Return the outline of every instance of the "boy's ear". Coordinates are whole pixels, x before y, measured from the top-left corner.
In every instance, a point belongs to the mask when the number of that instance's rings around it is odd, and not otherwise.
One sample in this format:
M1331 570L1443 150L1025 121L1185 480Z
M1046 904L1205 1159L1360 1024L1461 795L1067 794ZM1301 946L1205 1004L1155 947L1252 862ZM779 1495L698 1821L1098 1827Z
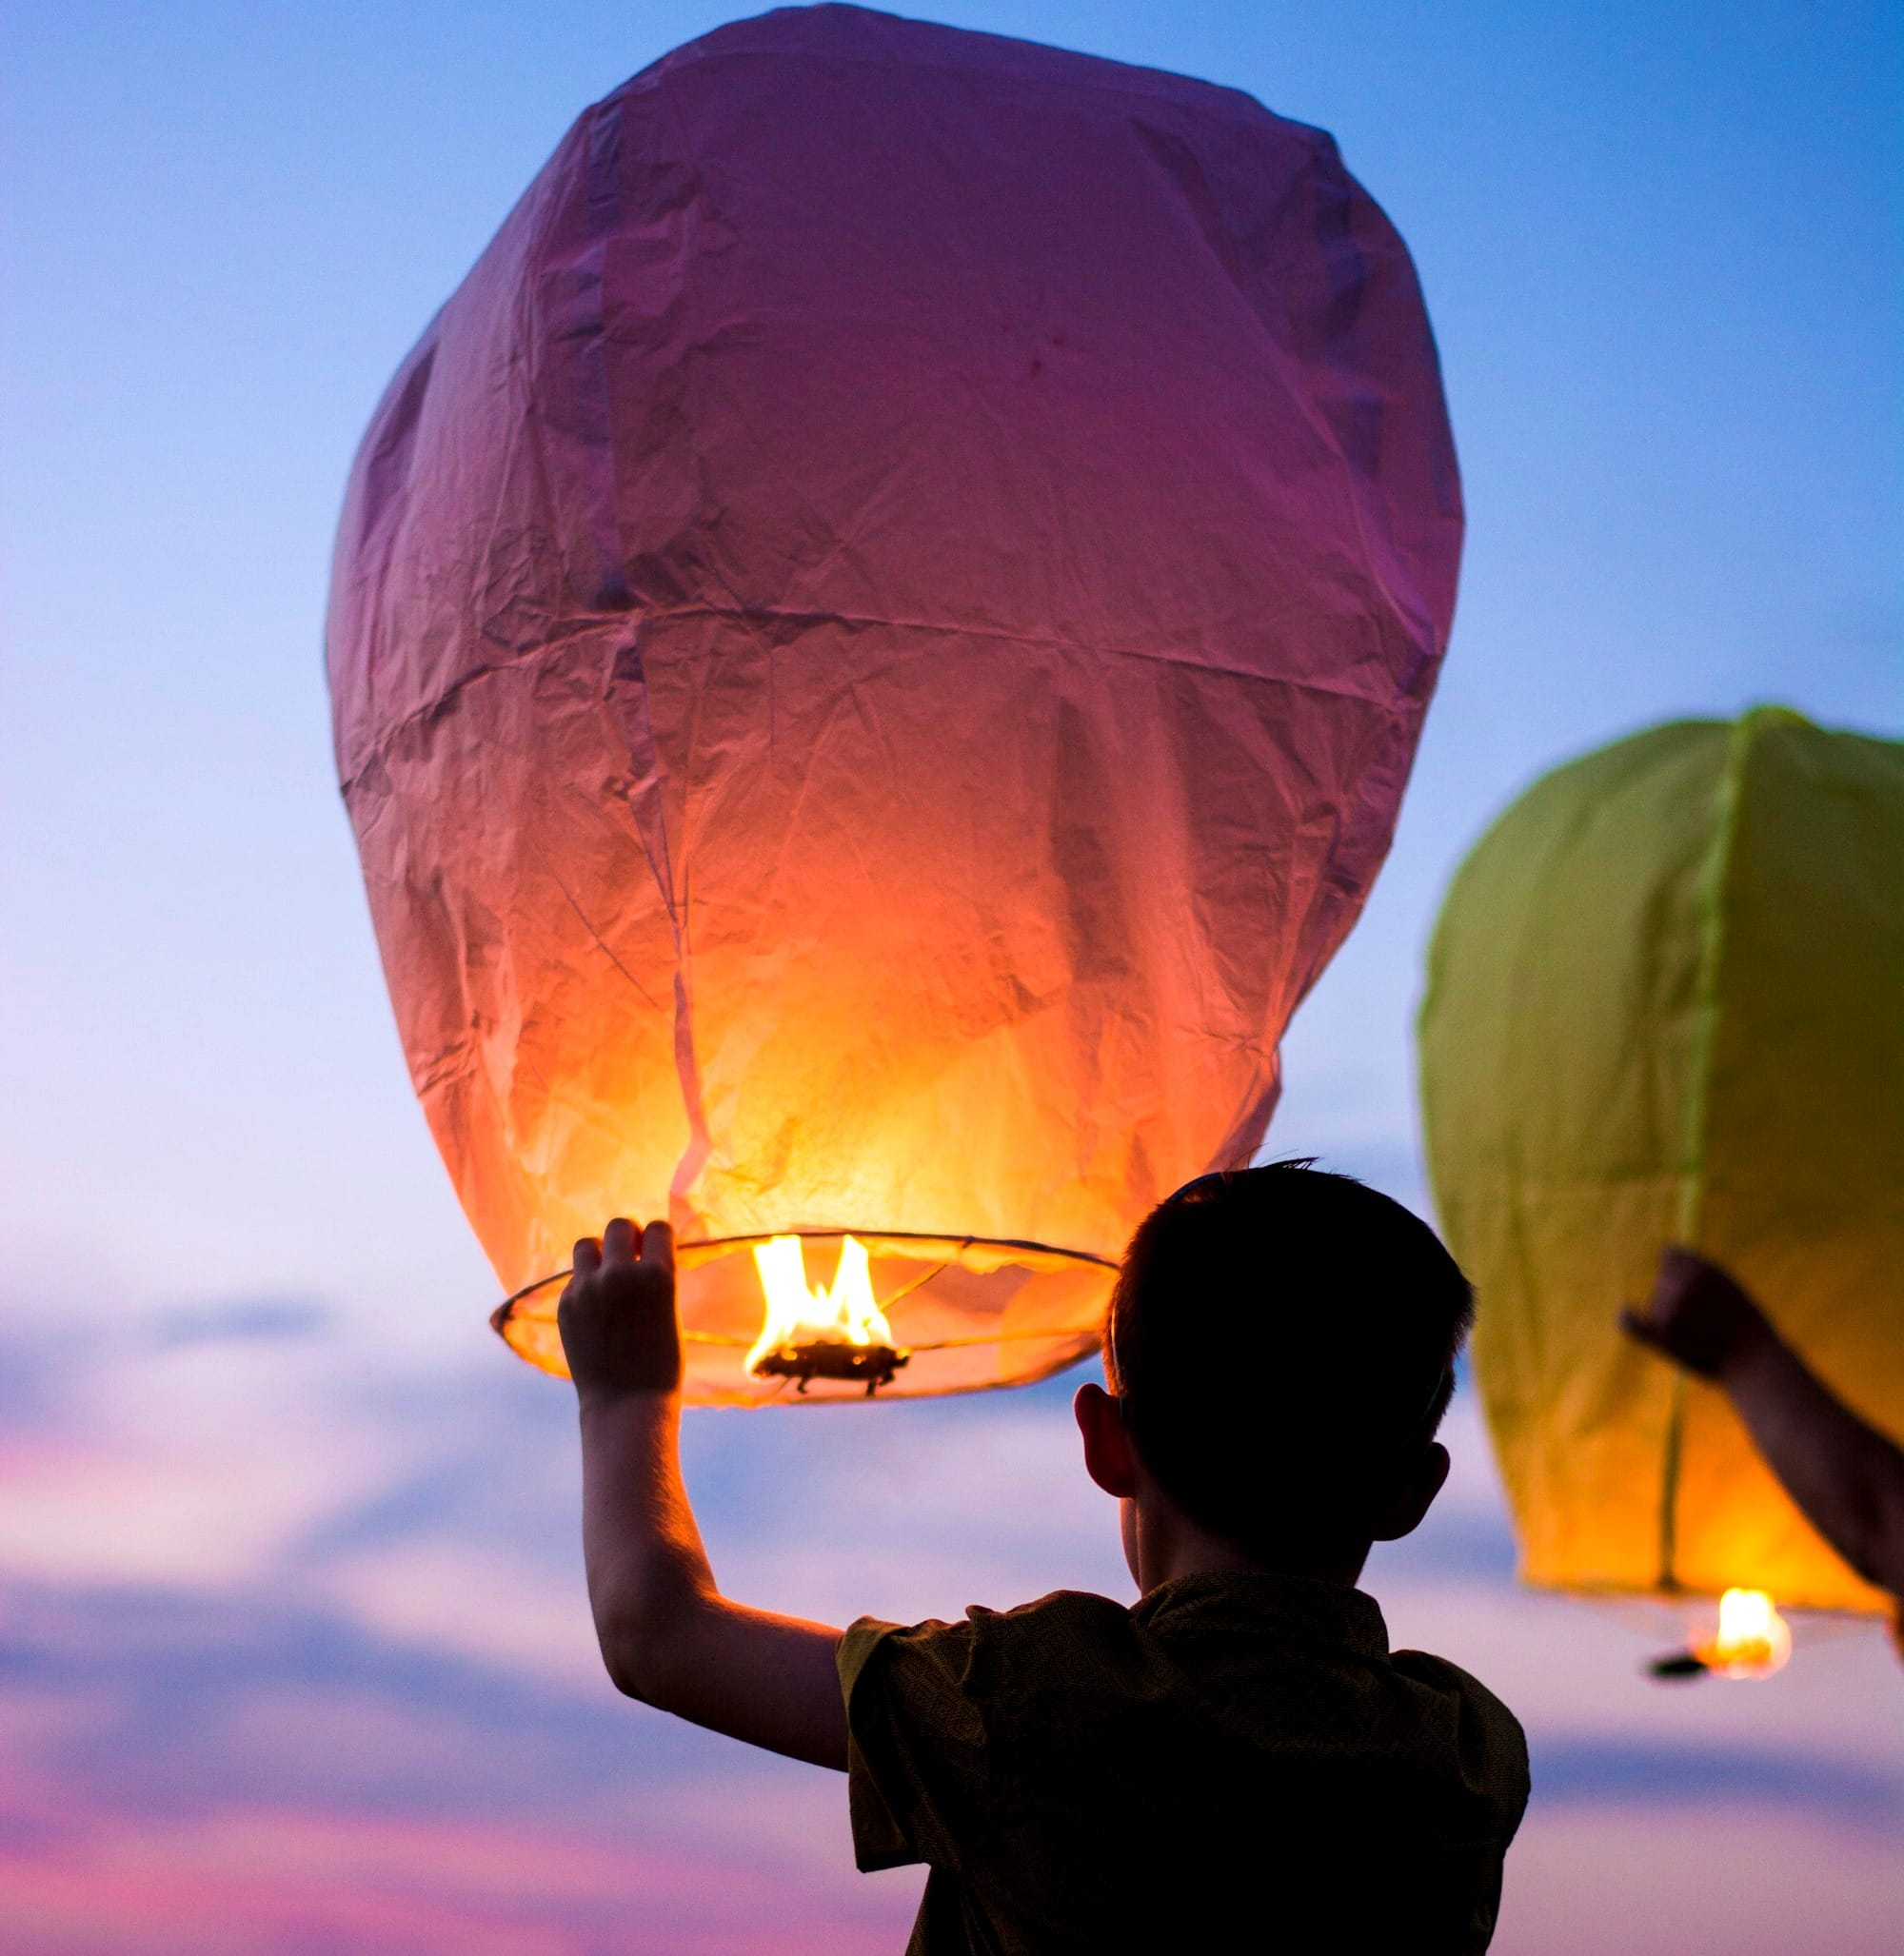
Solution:
M1448 1477L1451 1462L1447 1449L1438 1442L1432 1442L1417 1455L1413 1467L1403 1475L1380 1511L1372 1539L1379 1541L1397 1540L1412 1532L1421 1522Z
M1120 1499L1133 1498L1138 1489L1129 1438L1118 1401L1097 1384L1081 1385L1074 1399L1074 1413L1083 1443L1084 1462L1090 1477L1102 1491Z

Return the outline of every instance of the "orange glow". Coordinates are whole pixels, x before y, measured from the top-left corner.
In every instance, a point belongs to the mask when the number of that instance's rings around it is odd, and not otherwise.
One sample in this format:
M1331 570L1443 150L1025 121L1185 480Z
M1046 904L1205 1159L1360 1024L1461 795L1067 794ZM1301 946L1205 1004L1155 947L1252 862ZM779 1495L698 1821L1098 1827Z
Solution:
M850 1234L843 1237L831 1288L808 1287L800 1237L783 1234L754 1247L753 1253L766 1306L762 1332L744 1362L744 1372L755 1376L764 1360L778 1353L791 1356L798 1348L817 1344L844 1344L862 1347L893 1345L892 1331L874 1295L867 1249Z
M1792 1630L1779 1614L1770 1595L1760 1590L1735 1588L1725 1590L1720 1600L1716 1632L1708 1640L1696 1644L1695 1652L1711 1670L1730 1678L1762 1678L1781 1669L1791 1654Z

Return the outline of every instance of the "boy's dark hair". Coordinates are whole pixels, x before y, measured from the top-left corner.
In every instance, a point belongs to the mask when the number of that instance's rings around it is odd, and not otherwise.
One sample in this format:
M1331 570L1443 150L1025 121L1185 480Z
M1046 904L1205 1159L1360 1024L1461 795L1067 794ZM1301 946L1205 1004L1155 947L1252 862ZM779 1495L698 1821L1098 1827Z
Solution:
M1105 1334L1106 1368L1139 1454L1160 1485L1192 1519L1265 1563L1366 1546L1380 1498L1411 1453L1430 1441L1453 1393L1453 1363L1473 1321L1473 1288L1432 1230L1402 1205L1357 1181L1300 1159L1200 1176L1157 1206L1134 1234L1114 1292Z

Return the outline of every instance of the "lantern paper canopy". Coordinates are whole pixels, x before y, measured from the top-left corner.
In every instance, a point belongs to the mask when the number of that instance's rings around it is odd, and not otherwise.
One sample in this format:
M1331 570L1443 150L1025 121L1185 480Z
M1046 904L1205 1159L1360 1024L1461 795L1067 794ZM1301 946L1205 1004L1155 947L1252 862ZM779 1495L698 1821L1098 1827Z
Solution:
M1321 135L1211 85L852 9L822 7L735 24L679 49L585 113L396 375L357 456L338 542L328 643L338 762L411 1077L461 1198L506 1291L544 1278L612 1214L670 1217L681 1240L690 1399L746 1403L788 1389L743 1365L762 1324L761 1238L803 1232L808 1284L845 1283L852 1233L907 1362L886 1390L934 1393L1043 1376L1092 1348L1116 1258L1145 1208L1184 1177L1251 1154L1271 1114L1284 1022L1354 920L1388 840L1450 621L1461 529L1458 481L1428 324L1405 247ZM500 1327L525 1357L560 1371L550 1284L508 1309ZM810 1397L859 1393L858 1380L818 1377Z
M1737 721L1665 724L1564 766L1537 783L1495 824L1455 879L1435 935L1420 1035L1421 1084L1435 1192L1447 1239L1479 1291L1475 1366L1532 1583L1589 1591L1771 1591L1780 1603L1874 1610L1885 1606L1812 1531L1766 1470L1718 1388L1685 1377L1617 1331L1617 1307L1647 1295L1660 1247L1681 1240L1734 1268L1795 1350L1852 1406L1882 1429L1904 1432L1904 743L1820 729L1791 712L1767 707Z

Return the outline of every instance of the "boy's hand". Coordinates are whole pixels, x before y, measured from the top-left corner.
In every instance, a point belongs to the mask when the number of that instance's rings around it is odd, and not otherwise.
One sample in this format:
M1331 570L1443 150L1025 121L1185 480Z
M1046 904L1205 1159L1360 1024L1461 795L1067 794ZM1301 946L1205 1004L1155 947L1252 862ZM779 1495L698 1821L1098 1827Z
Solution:
M1770 1334L1770 1327L1752 1298L1725 1269L1684 1247L1674 1245L1662 1251L1653 1294L1643 1311L1629 1307L1622 1311L1620 1323L1628 1334L1699 1376L1717 1380L1733 1363Z
M580 1393L677 1393L682 1383L682 1346L676 1310L672 1235L668 1223L657 1221L641 1228L624 1217L609 1221L601 1239L584 1238L575 1243L573 1273L558 1305L558 1328L573 1382Z

